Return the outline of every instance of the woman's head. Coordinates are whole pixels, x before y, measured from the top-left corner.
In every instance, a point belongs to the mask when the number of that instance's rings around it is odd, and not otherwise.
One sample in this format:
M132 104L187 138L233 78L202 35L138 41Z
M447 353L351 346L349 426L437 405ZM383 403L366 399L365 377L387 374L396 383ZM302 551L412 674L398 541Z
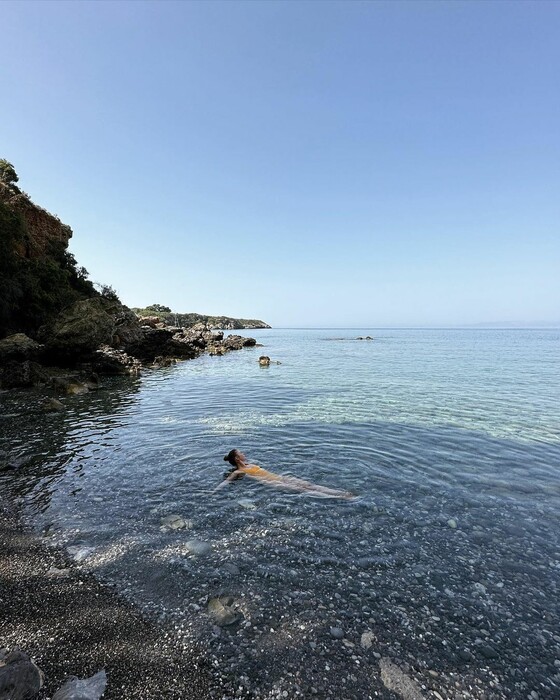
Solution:
M226 455L225 455L223 459L231 464L231 465L236 467L242 464L246 463L246 459L244 455L237 449L233 449Z

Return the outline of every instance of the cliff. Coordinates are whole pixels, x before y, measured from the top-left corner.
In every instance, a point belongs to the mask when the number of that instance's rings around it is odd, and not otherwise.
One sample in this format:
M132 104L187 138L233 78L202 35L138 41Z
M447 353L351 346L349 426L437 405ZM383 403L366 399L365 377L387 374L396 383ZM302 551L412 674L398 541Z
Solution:
M4 204L10 211L21 217L25 233L24 240L16 243L16 250L19 255L28 259L41 259L49 256L53 247L67 248L69 241L72 236L72 229L67 225L62 223L59 218L33 203L28 195L11 186L0 181L0 203Z
M98 295L92 283L87 280L87 270L77 267L76 261L67 248L73 231L55 216L33 203L30 198L15 185L16 180L7 181L0 178L0 338L10 333L23 332L33 337L42 325L53 319L60 311L79 300L93 297ZM7 163L0 160L0 166Z

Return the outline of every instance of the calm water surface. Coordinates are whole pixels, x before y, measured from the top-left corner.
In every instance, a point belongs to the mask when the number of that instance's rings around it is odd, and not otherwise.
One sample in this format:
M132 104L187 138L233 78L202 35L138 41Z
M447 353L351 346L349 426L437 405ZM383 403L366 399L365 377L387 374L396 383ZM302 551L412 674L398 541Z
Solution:
M83 566L117 584L122 593L164 619L173 620L184 634L212 635L204 609L209 596L228 593L241 599L245 624L297 631L306 639L311 629L336 624L356 630L379 616L379 595L394 603L383 610L386 635L409 619L408 644L426 627L420 609L444 627L447 609L462 610L469 620L482 614L492 634L491 618L501 620L496 646L506 639L514 654L516 630L523 630L526 652L539 656L558 622L558 586L560 571L560 331L420 330L359 330L272 330L252 332L264 346L215 358L206 356L132 380L109 382L98 393L65 399L65 413L43 414L34 393L0 394L1 448L26 462L17 474L0 475L0 489L22 496L27 518L55 544L67 546ZM282 493L243 479L214 495L226 466L221 457L234 446L270 471L293 474L315 482L354 491L360 498L350 504ZM461 627L451 645L475 649L480 640ZM174 513L184 518L186 528L174 531L162 529L162 519ZM263 352L282 363L261 369L256 361ZM305 613L312 601L325 603L321 618ZM439 639L451 636L445 627L431 632ZM370 334L374 341L355 339Z

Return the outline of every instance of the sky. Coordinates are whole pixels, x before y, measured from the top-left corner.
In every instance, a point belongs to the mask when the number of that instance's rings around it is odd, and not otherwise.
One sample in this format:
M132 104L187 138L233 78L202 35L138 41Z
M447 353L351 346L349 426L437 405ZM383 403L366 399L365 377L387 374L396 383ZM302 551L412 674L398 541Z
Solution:
M556 2L321 2L257 2L9 2L0 2L1 59L0 155L15 165L23 191L74 229L70 249L95 282L112 285L127 306L162 303L177 311L261 319L277 327L451 326L484 323L560 323L560 4Z

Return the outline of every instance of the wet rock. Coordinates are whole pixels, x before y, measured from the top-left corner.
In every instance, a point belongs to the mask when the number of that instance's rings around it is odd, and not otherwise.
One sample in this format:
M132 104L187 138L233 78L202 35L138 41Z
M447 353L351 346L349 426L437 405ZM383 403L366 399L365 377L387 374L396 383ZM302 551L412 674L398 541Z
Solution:
M253 501L249 499L245 498L241 498L236 502L244 508L244 509L251 510L256 510L257 508L257 504Z
M59 394L72 395L81 395L89 392L93 384L89 382L83 382L75 376L70 375L68 376L58 376L52 377L50 383L53 389Z
M141 367L140 361L123 351L112 348L108 345L103 345L97 349L91 361L92 368L97 372L104 375L117 376L139 376Z
M211 598L208 603L207 610L214 624L220 627L228 626L233 624L239 620L242 616L238 609L236 607L236 602L234 598L230 596L221 596L219 597Z
M0 653L0 700L26 700L32 698L38 693L42 686L44 677L42 672L24 652L16 651L7 654L3 649Z
M164 368L172 366L177 363L177 359L172 357L156 356L152 364L152 368Z
M343 629L338 627L331 627L329 631L332 637L336 639L340 639L344 638L345 635Z
M193 539L186 542L185 546L190 553L196 555L201 555L208 554L212 549L211 545L207 542L200 540Z
M466 649L460 649L457 654L460 659L467 662L472 661L474 657L470 651Z
M387 657L382 657L379 662L382 682L388 690L392 691L405 700L425 700L417 683L405 673Z
M228 335L223 342L224 347L228 350L236 350L240 349L244 347L251 347L256 344L256 340L252 338L245 337L237 335Z
M57 399L52 397L50 397L44 401L43 406L44 410L48 412L58 412L64 410L64 404Z
M172 530L177 530L192 527L192 523L189 521L187 521L177 514L173 514L162 518L161 523L162 527Z

